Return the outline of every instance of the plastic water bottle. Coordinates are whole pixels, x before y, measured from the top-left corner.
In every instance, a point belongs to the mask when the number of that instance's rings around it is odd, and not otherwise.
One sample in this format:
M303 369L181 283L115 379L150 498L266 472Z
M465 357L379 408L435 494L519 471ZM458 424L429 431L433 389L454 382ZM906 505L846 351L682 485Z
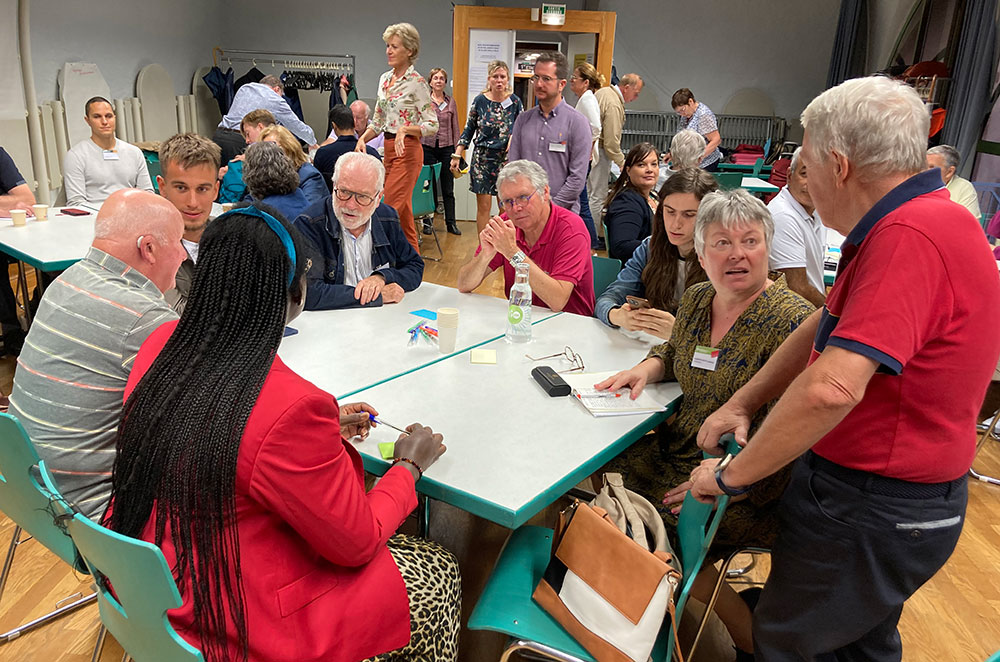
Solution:
M529 266L526 262L516 266L515 282L510 291L509 303L507 317L506 341L512 343L528 343L531 339L531 316L532 294L528 278Z

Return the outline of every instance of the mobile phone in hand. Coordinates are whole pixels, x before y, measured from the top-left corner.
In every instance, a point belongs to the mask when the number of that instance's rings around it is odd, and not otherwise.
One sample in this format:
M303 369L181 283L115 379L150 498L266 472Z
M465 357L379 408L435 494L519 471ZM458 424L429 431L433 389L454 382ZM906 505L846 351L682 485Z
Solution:
M626 300L629 306L633 309L646 309L651 308L651 305L647 299L630 295L626 295Z

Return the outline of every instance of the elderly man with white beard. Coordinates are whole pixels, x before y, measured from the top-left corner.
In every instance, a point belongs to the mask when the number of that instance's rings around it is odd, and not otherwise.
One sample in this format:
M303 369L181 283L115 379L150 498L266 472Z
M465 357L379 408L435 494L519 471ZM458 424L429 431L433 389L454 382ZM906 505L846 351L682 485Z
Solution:
M390 206L380 203L385 177L384 167L378 159L364 153L347 153L337 160L331 183L333 192L331 197L306 209L295 221L295 225L315 246L317 253L309 270L305 309L312 310L376 306L402 301L404 293L416 289L422 281L424 262L403 235L397 212Z

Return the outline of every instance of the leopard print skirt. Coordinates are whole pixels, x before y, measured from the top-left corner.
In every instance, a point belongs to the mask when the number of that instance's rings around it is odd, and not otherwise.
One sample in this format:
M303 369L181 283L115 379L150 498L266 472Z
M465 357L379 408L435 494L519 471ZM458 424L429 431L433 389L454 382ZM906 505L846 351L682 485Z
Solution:
M370 658L363 662L456 662L458 654L458 640L461 621L461 591L459 565L453 554L437 543L420 538L396 534L386 543L402 576L408 595L410 610L410 642L403 648Z

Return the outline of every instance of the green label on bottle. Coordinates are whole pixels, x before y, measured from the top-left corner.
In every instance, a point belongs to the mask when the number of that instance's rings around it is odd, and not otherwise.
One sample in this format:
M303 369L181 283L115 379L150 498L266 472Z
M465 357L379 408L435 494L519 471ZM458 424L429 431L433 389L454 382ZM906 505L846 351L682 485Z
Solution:
M514 305L510 305L508 309L508 320L511 325L518 325L523 319L524 315L523 311L520 306Z

